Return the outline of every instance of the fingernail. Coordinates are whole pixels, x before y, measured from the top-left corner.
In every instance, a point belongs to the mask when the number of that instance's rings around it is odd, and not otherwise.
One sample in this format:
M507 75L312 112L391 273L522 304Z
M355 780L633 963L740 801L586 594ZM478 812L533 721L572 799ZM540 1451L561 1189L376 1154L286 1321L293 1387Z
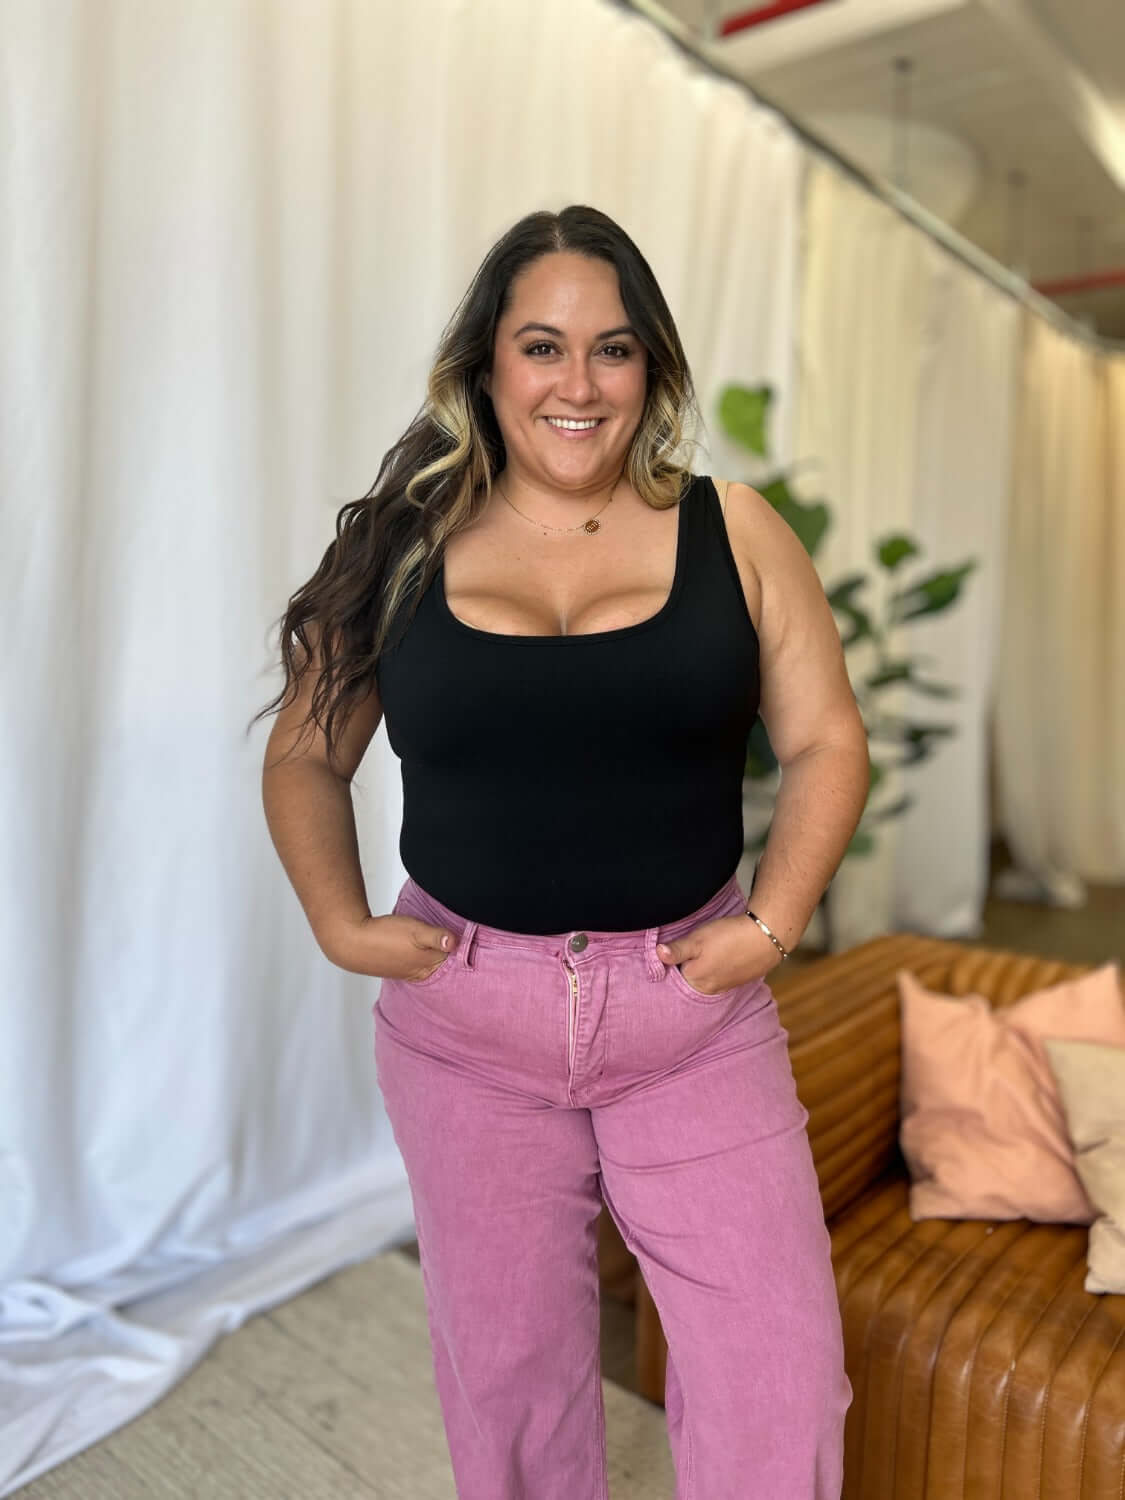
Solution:
M447 933L442 940L442 945L443 949L448 950L452 947L452 937Z

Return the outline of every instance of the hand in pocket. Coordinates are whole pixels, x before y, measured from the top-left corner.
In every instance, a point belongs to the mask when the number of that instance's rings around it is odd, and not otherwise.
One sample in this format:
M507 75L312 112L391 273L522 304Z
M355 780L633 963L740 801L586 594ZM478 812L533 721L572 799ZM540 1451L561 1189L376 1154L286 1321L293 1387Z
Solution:
M394 913L377 917L370 916L335 934L326 955L340 967L373 977L399 979L416 982L428 979L456 950L459 935L446 928L434 925L414 916Z

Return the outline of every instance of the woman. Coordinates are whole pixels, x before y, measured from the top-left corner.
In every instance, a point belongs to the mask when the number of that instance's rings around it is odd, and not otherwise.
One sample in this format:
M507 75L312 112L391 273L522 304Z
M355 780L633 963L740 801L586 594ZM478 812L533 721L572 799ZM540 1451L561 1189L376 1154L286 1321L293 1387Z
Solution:
M769 504L747 485L720 486L688 472L681 455L685 419L696 410L689 368L665 300L641 252L612 220L587 206L524 217L490 251L442 338L422 413L385 457L371 494L344 507L333 543L282 619L287 694L268 745L262 790L271 834L322 950L335 964L382 980L374 1010L376 1074L412 1189L436 1380L460 1500L606 1500L595 1224L604 1201L638 1260L668 1339L666 1416L681 1500L836 1500L841 1490L844 1415L851 1398L825 1223L800 1104L768 975L797 943L858 822L868 787L867 744L830 608L806 553ZM402 884L391 914L372 915L365 898L349 784L385 710L389 742L403 764ZM735 874L743 849L741 791L747 735L759 710L784 773L749 911Z

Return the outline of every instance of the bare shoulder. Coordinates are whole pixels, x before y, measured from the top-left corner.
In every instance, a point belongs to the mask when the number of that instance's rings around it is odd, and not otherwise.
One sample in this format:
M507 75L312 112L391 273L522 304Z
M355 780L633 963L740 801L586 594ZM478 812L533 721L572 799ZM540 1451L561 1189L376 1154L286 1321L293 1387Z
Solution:
M746 484L734 481L728 487L725 512L728 537L741 576L754 575L759 614L751 613L759 636L761 677L760 711L773 748L783 765L812 747L844 741L866 750L866 733L850 683L838 628L818 573L799 538L764 496Z
M760 637L764 638L782 627L786 601L798 607L824 592L810 558L792 530L766 498L747 483L733 481L728 484L723 509L728 538L744 588L751 617Z

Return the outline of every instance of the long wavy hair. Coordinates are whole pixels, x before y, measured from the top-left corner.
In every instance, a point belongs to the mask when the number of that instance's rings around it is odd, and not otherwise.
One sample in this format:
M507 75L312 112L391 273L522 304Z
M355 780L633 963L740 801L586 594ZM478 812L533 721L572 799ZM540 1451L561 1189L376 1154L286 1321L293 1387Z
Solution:
M701 421L690 370L673 318L651 268L632 239L609 216L587 205L571 205L559 212L537 211L524 216L491 247L443 332L428 379L426 401L405 432L385 454L371 490L338 511L335 535L312 576L292 595L278 624L285 681L282 691L249 722L292 702L305 671L319 670L307 715L300 728L321 727L331 764L349 717L372 687L380 655L407 626L439 565L447 538L474 521L487 503L495 477L506 467L506 448L483 381L491 368L497 324L509 305L513 281L522 270L547 253L568 252L602 259L615 267L627 318L647 350L646 400L623 473L636 493L656 510L678 504L691 469L686 457L697 445L691 433Z

